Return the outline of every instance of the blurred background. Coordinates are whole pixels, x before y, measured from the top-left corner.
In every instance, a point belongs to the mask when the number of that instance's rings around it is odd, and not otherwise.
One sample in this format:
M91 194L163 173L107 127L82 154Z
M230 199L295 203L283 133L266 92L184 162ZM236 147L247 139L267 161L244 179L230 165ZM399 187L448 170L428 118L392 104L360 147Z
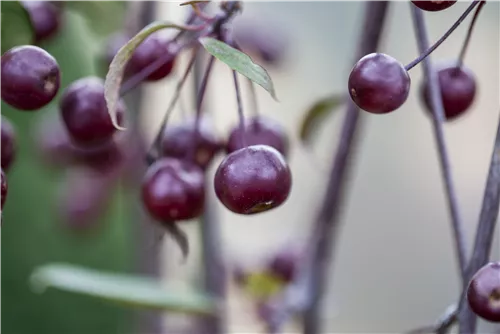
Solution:
M325 333L393 333L432 323L457 297L460 290L450 225L431 122L418 96L422 73L419 66L411 71L412 87L408 101L394 113L382 116L363 114L361 138L342 216L342 227L334 262L331 267L331 282L324 297L323 318ZM57 101L36 113L18 112L2 102L2 115L11 120L18 134L18 155L9 176L9 194L2 216L2 331L7 334L58 333L81 334L150 332L135 330L136 322L130 310L89 298L52 290L40 296L29 290L28 277L36 266L51 262L65 262L111 271L158 275L166 282L189 286L200 282L201 254L199 227L195 222L182 223L191 243L191 254L184 264L179 248L168 236L157 242L155 225L142 214L137 192L120 182L99 218L88 219L85 230L73 227L71 217L82 217L82 209L60 209L69 200L85 207L84 200L72 197L63 191L75 171L50 168L40 156L36 138L37 129L48 115L57 114ZM273 45L284 44L280 62L264 65L273 79L280 102L275 101L258 86L257 93L260 112L286 126L291 143L289 160L294 180L291 196L285 204L274 210L251 217L239 216L228 211L212 196L209 203L222 227L221 243L228 265L256 266L283 248L302 248L321 202L330 162L337 146L344 110L339 107L320 127L312 146L305 146L298 138L299 129L307 109L319 99L345 90L362 23L364 2L245 2L243 13L234 20L235 29L248 29L248 24L263 30L262 37L277 38ZM465 62L477 77L478 93L473 106L465 116L444 125L461 212L471 245L477 222L499 114L500 70L500 3L488 2L478 20ZM90 75L105 76L102 55L108 36L122 28L126 10L125 2L85 2L66 3L60 33L41 45L56 58L63 72L61 89L76 79ZM156 83L145 84L131 94L130 107L135 108L139 95L141 129L149 142L153 138L188 59L188 53L176 61L175 75ZM380 50L407 64L418 55L409 2L391 2ZM216 61L205 101L206 110L213 118L219 135L224 138L237 123L236 102L230 69ZM232 282L228 296L229 328L231 333L264 333L251 300ZM465 10L469 2L460 2L443 12L425 14L431 42L437 40ZM432 55L433 61L454 59L460 50L470 18ZM180 2L157 2L156 18L181 22L186 16L186 8L179 6ZM194 113L194 79L183 93L182 102L174 112L171 122L178 122L184 113ZM192 320L180 316L166 315L164 319L165 332L179 333ZM251 114L248 87L243 84L244 113ZM208 172L209 181L223 156L218 156ZM481 333L491 333L494 327L481 321ZM500 259L500 250L496 239L492 259ZM297 327L292 322L287 330L297 332ZM140 321L151 322L153 318L142 317Z

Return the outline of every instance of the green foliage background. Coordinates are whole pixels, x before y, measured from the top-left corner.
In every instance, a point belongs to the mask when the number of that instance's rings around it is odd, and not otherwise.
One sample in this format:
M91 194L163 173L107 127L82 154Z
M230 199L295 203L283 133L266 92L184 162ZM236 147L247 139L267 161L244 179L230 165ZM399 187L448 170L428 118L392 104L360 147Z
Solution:
M47 113L57 112L58 97L50 105L35 113L15 110L2 102L1 109L2 115L10 120L17 130L18 148L16 160L8 174L9 192L2 219L1 272L2 276L1 295L2 299L1 328L3 334L54 334L63 333L70 334L129 333L133 332L130 314L122 308L88 297L50 290L42 295L36 295L29 289L28 278L35 267L50 262L67 262L104 270L124 272L129 271L132 266L133 241L131 237L132 217L127 193L117 192L113 204L102 219L100 227L92 233L81 235L73 234L62 227L55 214L56 197L62 173L50 170L40 164L32 136L34 127ZM58 36L42 46L57 59L62 71L62 84L59 97L64 87L76 79L90 75L104 76L99 61L99 55L106 37L121 26L124 12L124 2L115 2L82 1L78 2L66 2L63 26ZM2 53L5 46L15 45L24 39L29 23L18 9L18 2L2 2ZM18 15L10 15L14 10Z

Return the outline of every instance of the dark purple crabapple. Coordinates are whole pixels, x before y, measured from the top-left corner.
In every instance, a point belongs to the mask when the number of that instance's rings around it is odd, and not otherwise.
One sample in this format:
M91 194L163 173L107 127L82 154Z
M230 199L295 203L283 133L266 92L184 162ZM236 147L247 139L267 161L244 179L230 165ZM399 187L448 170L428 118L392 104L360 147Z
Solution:
M197 146L195 143L195 119L193 118L178 124L166 127L161 139L161 151L163 156L189 160L194 156L194 162L203 169L207 168L210 163L216 154L221 150L222 146L221 142L217 136L212 123L205 116L200 119L198 138L197 136ZM195 151L193 156L194 149Z
M48 1L20 1L29 14L35 35L35 44L49 39L55 36L60 29L61 23L62 10L52 2Z
M88 230L96 226L100 218L105 212L111 198L111 192L113 189L112 176L98 173L86 168L70 168L64 178L62 186L59 190L59 198L57 202L58 215L64 227L74 231L79 231Z
M284 203L287 199L291 190L292 180L291 172L282 154L272 147L263 145L256 145L240 149L226 156L215 173L214 182L215 191L218 198L226 208L233 212L248 215L263 212L274 208Z
M297 252L292 249L284 249L279 252L273 256L267 266L267 270L272 274L287 283L291 282L294 278L297 272L298 262L300 259L298 252Z
M384 114L389 113L399 108L406 100L409 94L411 80L409 75L402 64L398 61L390 56L380 53L373 53L365 56L358 61L351 71L348 82L349 93L352 99L358 107L368 112L376 114Z
M8 171L8 170L15 158L16 148L16 134L14 128L9 120L3 116L1 118L1 166L2 170Z
M456 0L452 1L436 1L429 0L425 1L412 1L413 4L419 8L426 11L440 11L446 9L450 7L456 3Z
M46 51L38 47L29 45L25 45L12 48L4 53L1 58L1 97L3 101L15 108L21 110L31 111L39 109L45 106L53 100L59 90L60 82L60 71L59 66L55 58Z
M476 82L475 77L471 70L467 68L463 65L459 67L454 64L447 63L437 68L443 106L446 119L451 120L456 118L464 114L469 109L473 102L476 94ZM427 82L423 81L420 92L425 106L430 113L431 111L431 98L427 86Z
M8 187L7 178L4 172L3 167L1 170L1 209L3 209L4 203L5 203L8 191Z
M171 53L172 55L172 59L150 74L145 80L151 82L163 79L171 73L175 63L175 56L172 52L173 42L169 40L158 32L156 32L147 37L136 49L127 64L125 76L131 76L140 72L159 59L165 57L166 54Z
M245 128L243 132L239 125L235 126L231 132L227 141L226 148L228 154L244 147L243 139L245 142L246 146L257 145L267 145L273 147L286 157L288 153L288 147L289 145L287 135L285 129L277 122L272 119L260 116L245 120Z
M193 219L201 215L204 207L205 199L205 176L203 171L199 166L187 161L171 158L161 158L151 165L148 169L144 177L142 185L142 198L143 204L152 217L162 223L168 223L173 221Z
M66 88L61 98L59 105L62 119L74 144L81 147L90 148L95 148L109 143L112 139L116 131L109 114L104 96L104 81L97 77L90 76L75 81ZM120 100L117 107L117 112L118 124L123 122L125 111L125 106L124 101Z
M467 289L467 299L470 307L475 314L482 318L492 322L500 322L500 262L490 263L481 268L472 278Z

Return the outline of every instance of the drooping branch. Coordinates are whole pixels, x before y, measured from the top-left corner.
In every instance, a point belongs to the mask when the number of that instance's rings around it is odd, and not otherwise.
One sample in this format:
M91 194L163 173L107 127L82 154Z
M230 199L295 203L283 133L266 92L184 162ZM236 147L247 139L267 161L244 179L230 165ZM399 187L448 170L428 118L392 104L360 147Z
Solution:
M352 170L352 153L357 143L360 124L360 109L350 100L341 132L341 139L335 153L325 196L314 227L313 241L317 242L312 258L312 270L308 289L311 295L311 302L304 315L304 334L319 334L321 300L326 291L327 276L332 258L333 245L338 236L340 224L340 209L345 198L345 186ZM368 54L376 51L380 40L389 2L376 1L367 3L365 11L365 22L360 43L356 55L355 61Z
M466 279L460 305L459 320L459 332L463 334L475 333L476 317L465 301L465 295L466 285L475 273L488 262L495 234L495 230L500 208L500 116L499 121L486 184L481 211L476 233L473 251L466 273Z
M456 255L460 270L462 282L465 278L467 250L463 223L459 213L456 191L451 171L451 165L445 142L442 124L444 120L444 113L443 102L441 96L441 90L437 73L433 68L429 56L423 60L422 65L425 79L428 84L431 100L431 104L433 115L433 121L434 133L439 154L440 167L446 191L448 207L451 217L452 228L454 237ZM414 22L414 26L419 52L424 53L428 48L428 38L422 10L412 5L412 15Z
M351 162L351 155L357 142L357 136L360 125L360 112L356 105L351 101L348 106L341 133L340 144L335 148L333 161L325 195L315 224L307 252L301 263L297 277L271 305L273 313L272 318L268 326L270 332L275 333L279 332L282 325L296 312L305 311L303 322L305 334L318 334L320 323L319 315L321 299L325 292L326 286L326 275L329 270L330 256L333 244L339 231L339 215L345 195L343 191L346 183L349 178L348 167ZM366 3L362 35L356 55L356 61L365 55L376 51L381 36L389 1L375 1Z

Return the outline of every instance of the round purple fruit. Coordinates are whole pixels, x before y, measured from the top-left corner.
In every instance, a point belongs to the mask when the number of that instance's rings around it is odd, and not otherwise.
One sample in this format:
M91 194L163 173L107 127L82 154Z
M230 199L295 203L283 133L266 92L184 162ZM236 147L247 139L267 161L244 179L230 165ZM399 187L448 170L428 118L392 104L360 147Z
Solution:
M76 145L87 148L94 148L109 143L112 139L116 131L109 114L104 96L104 83L102 79L90 76L75 81L66 88L60 100L60 108L62 119L67 129L70 136ZM120 100L117 109L117 113L118 123L122 123L125 112L125 104Z
M279 206L287 200L292 186L292 179L291 172L282 154L272 147L263 145L256 145L240 149L230 154L222 161L215 174L214 183L216 195L226 208L233 212L248 215L263 212Z
M482 318L492 322L500 322L500 262L490 263L481 268L472 278L468 285L467 294L467 300L472 311Z
M4 53L1 58L1 96L2 100L16 109L30 111L37 110L45 106L53 100L59 90L60 82L60 71L59 66L54 57L44 50L38 47L29 45L25 45L12 48Z
M222 146L211 123L205 117L200 119L198 136L195 135L195 118L180 124L171 126L167 126L163 134L161 145L161 151L163 156L195 161L194 162L203 169L208 166L215 156L220 150Z
M385 54L379 53L373 53L365 56L358 61L352 70L349 77L348 84L349 94L358 107L368 112L376 114L384 114L389 113L399 108L406 100L409 94L411 80L409 75L402 64L395 59Z
M16 134L14 128L8 119L2 116L1 119L1 168L6 171L8 170L15 158L16 150Z
M205 177L201 168L196 165L189 162L172 158L161 158L149 167L144 177L142 185L142 198L143 204L151 216L160 222L166 224L180 220L188 220L200 216L203 210L205 199Z
M472 106L476 93L476 82L475 77L471 70L463 66L457 67L456 64L447 64L438 69L438 78L440 86L442 102L445 116L447 120L452 120L464 114ZM420 91L425 105L428 111L431 112L431 97L429 93L427 82L424 80Z

